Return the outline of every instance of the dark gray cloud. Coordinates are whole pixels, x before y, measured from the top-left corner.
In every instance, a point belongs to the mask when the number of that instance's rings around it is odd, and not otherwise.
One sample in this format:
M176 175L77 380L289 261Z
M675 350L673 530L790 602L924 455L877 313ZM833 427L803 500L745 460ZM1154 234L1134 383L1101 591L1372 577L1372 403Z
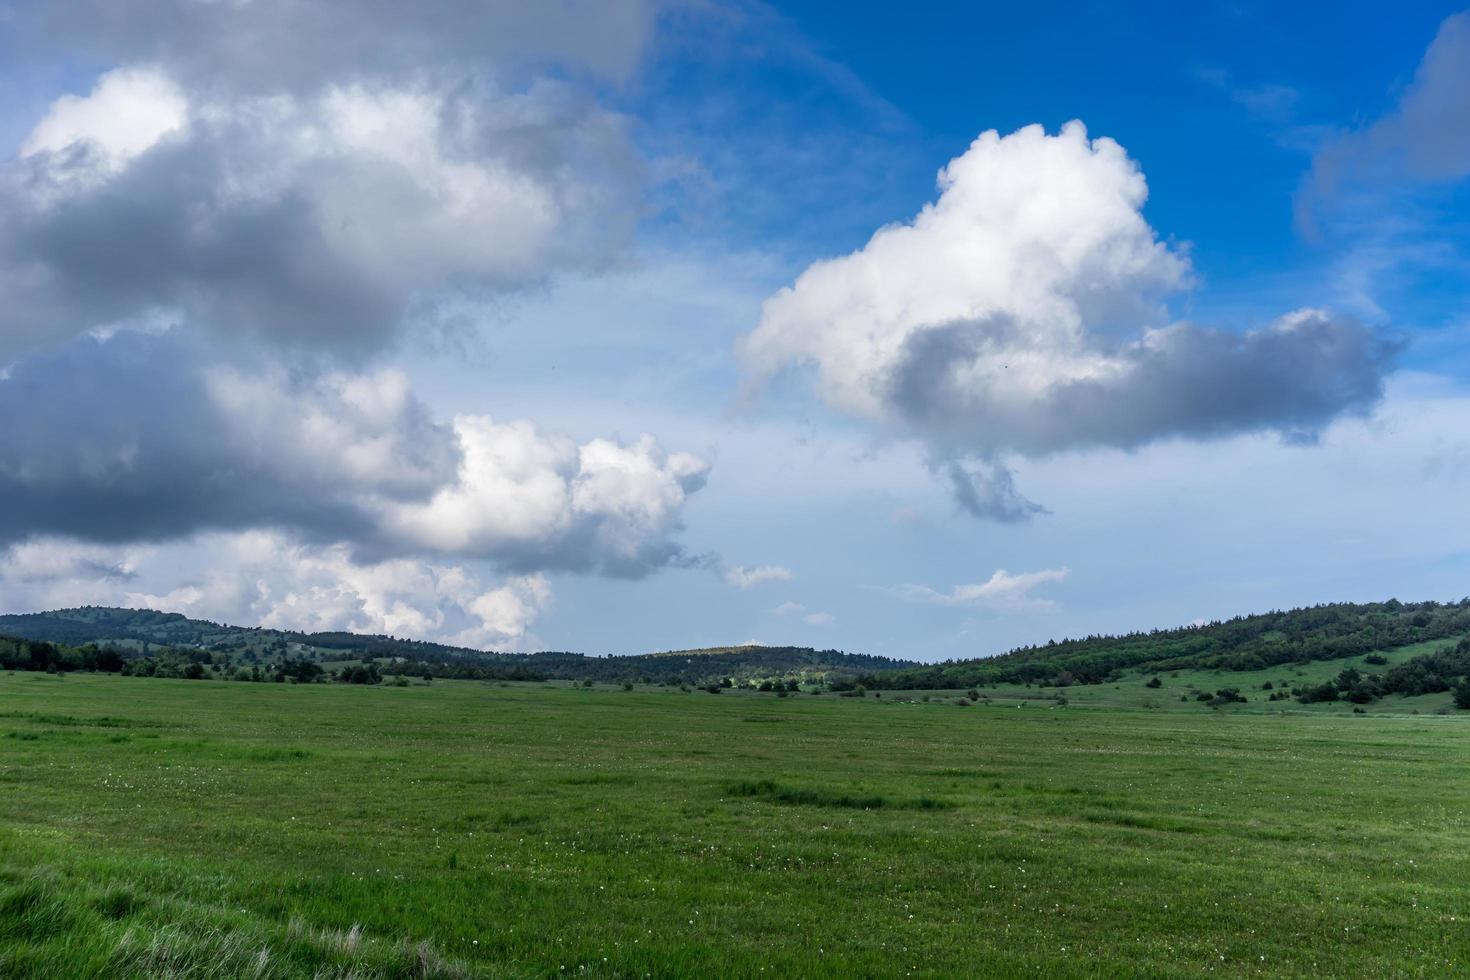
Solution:
M1186 324L1155 330L1111 353L1098 352L1087 359L1087 374L1070 375L1063 366L1036 377L1011 377L1036 368L1035 352L1016 346L1017 328L1005 317L928 329L910 335L889 379L888 403L897 419L935 444L956 451L986 454L1009 451L1031 456L1092 447L1132 448L1165 438L1208 439L1271 430L1293 440L1311 439L1322 426L1345 414L1366 414L1378 401L1399 345L1374 330L1315 311L1302 311L1261 329L1240 333Z
M211 386L192 348L173 339L121 334L106 343L85 338L57 353L23 360L0 385L0 417L25 423L0 427L0 545L46 534L110 543L177 539L202 531L284 526L320 542L371 536L373 521L361 498L420 499L453 478L459 452L447 428L434 423L413 400L361 412L315 382L297 379L260 387L246 394L271 400L248 408L254 418L240 418ZM352 465L351 454L384 439L393 447L394 466L375 473ZM271 416L283 410L302 413L306 428ZM312 427L335 444L311 444Z
M596 439L581 445L522 421L500 423L483 416L460 416L451 424L436 422L397 372L362 374L291 372L262 357L222 365L186 336L120 332L108 341L82 338L58 352L24 359L0 383L0 418L25 420L0 429L0 546L49 537L110 544L180 540L206 532L274 528L312 545L343 545L357 561L378 562L401 557L483 560L512 573L560 569L635 579L680 561L683 506L705 483L709 465L688 453L665 453L650 436L628 444Z
M636 67L649 40L661 4L652 0L436 0L410 4L397 0L257 0L217 2L194 0L151 0L145 3L120 3L113 0L70 0L17 10L12 29L28 30L33 46L60 49L98 63L161 63L191 84L253 90L306 89L328 80L393 77L408 78L478 66L502 73L558 65L620 80Z
M958 459L931 462L931 467L947 481L956 502L966 513L977 518L1012 524L1028 522L1037 516L1051 513L1046 508L1026 498L1016 489L1013 472L993 458L965 463Z

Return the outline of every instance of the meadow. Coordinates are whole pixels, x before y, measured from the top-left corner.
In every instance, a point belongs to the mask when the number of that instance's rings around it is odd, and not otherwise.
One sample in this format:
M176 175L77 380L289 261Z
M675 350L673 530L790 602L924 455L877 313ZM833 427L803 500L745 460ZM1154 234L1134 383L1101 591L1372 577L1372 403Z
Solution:
M850 697L440 681L406 687L227 683L92 675L0 674L0 976L11 977L1047 976L1458 976L1470 971L1470 713L1438 714L1439 700L1372 709L1252 702L1215 710L1178 699L1185 687L1242 683L1202 672L1144 690L1141 677L1068 692L1065 707L1037 688L985 691L992 703L960 707L954 695Z

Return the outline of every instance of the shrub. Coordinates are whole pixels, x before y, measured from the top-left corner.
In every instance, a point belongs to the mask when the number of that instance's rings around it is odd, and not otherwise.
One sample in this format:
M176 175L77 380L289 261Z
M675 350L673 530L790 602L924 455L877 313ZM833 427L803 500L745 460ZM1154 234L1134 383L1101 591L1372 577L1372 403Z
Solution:
M1462 680L1453 688L1453 699L1456 707L1462 709L1470 709L1470 677Z
M1155 689L1162 687L1162 681L1160 677L1154 675L1145 685L1145 687Z

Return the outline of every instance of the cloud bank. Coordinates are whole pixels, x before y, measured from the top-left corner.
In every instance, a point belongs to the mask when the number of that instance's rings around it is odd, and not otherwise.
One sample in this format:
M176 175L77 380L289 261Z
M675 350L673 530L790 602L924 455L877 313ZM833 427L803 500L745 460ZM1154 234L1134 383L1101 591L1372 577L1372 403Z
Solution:
M525 649L537 642L532 630L535 620L552 605L551 587L544 575L536 574L487 579L466 565L403 558L360 562L342 545L304 545L279 532L254 531L204 535L198 542L207 556L203 568L185 567L188 549L147 545L101 546L54 538L36 538L0 551L0 585L15 608L53 608L102 603L173 610L198 618L292 630L365 632L414 637L484 649Z
M639 578L683 553L676 540L685 502L703 486L709 465L691 453L666 453L650 435L626 444L601 438L579 443L521 420L501 422L478 414L436 421L398 372L294 374L264 360L247 368L215 366L179 338L122 333L106 341L83 339L56 354L25 359L0 384L0 417L26 419L26 425L0 428L0 544L46 535L115 543L173 540L204 532L275 528L317 544L342 544L366 561L410 555L482 560L518 574L560 569Z

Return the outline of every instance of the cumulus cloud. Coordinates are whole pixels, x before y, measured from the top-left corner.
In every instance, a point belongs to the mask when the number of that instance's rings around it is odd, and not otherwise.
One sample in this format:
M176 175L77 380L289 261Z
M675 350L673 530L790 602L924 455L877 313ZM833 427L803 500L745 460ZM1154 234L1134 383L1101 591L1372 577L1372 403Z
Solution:
M964 508L979 515L1018 521L1040 510L1016 492L999 457L1007 452L1033 456L1086 447L1134 447L1167 437L1208 438L1268 429L1303 440L1339 414L1365 412L1379 399L1395 348L1375 332L1321 310L1300 310L1251 331L1237 332L1169 321L1164 299L1192 283L1187 256L1159 240L1140 212L1148 191L1141 171L1114 140L1089 138L1081 123L1072 122L1054 136L1035 125L1005 137L987 131L939 174L940 197L910 222L884 227L857 253L815 264L764 304L760 322L740 348L751 377L757 383L790 366L811 367L818 391L831 406L923 440Z
M65 95L54 101L47 116L39 122L20 146L21 157L60 153L83 145L96 154L95 163L109 170L117 169L187 123L188 99L171 80L152 70L130 68L115 70L102 76L89 96Z
M563 84L537 83L522 92L499 92L482 85L389 87L369 81L331 85L317 92L221 100L207 92L186 92L157 67L123 67L103 75L90 95L60 98L23 143L19 157L0 171L0 281L8 300L0 319L0 359L84 332L151 317L307 349L366 353L391 341L406 322L434 323L433 308L447 295L483 296L533 283L554 269L600 265L616 255L630 236L636 215L638 167L619 120Z
M894 587L889 591L896 597L910 601L960 607L978 607L1001 611L1027 611L1048 609L1055 606L1054 600L1031 595L1033 591L1042 585L1064 581L1070 574L1067 568L1013 574L998 569L985 583L958 585L948 592L940 592L927 585L907 584Z
M763 565L750 567L736 564L725 569L723 575L727 583L740 589L749 589L765 583L791 580L794 576L790 569L777 565Z
M0 164L0 415L23 425L0 425L0 540L8 593L86 600L77 590L278 624L406 632L486 646L514 642L551 598L543 572L562 569L636 578L668 564L699 564L678 543L686 500L703 486L709 465L690 453L666 452L654 438L573 440L525 421L470 414L436 419L398 371L369 368L405 336L454 328L504 297L566 271L599 270L620 259L640 214L645 169L621 115L606 108L598 92L626 80L642 59L662 0L453 0L424 7L380 0L345 5L325 0L168 0L131 9L100 0L18 8L6 26L69 65L97 66L98 76L52 102ZM131 582L139 555L205 540L224 553L217 571L158 587Z
M460 416L453 425L463 454L457 477L427 500L393 503L381 513L382 540L389 546L487 558L519 570L550 567L594 570L633 578L671 562L683 552L671 536L682 527L682 509L688 497L704 485L709 464L691 453L665 453L648 434L628 446L601 438L579 445L566 437L544 433L528 421L498 423L485 416Z
M1470 128L1464 124L1470 113L1470 12L1449 16L1441 25L1411 81L1393 110L1366 126L1342 134L1319 151L1298 202L1298 219L1310 230L1316 227L1316 209L1332 205L1340 196L1380 185L1386 181L1451 181L1470 177Z
M485 560L518 573L564 568L635 577L667 564L682 553L676 539L686 498L703 487L709 465L689 453L667 453L648 435L628 445L600 438L580 444L525 422L466 415L447 423L434 420L399 373L296 375L265 362L244 367L213 367L181 339L122 333L106 341L83 339L54 355L25 359L0 384L0 418L25 418L28 424L0 429L0 544L45 535L114 543L178 539L206 531L281 528L317 544L343 543L364 560L423 555Z

